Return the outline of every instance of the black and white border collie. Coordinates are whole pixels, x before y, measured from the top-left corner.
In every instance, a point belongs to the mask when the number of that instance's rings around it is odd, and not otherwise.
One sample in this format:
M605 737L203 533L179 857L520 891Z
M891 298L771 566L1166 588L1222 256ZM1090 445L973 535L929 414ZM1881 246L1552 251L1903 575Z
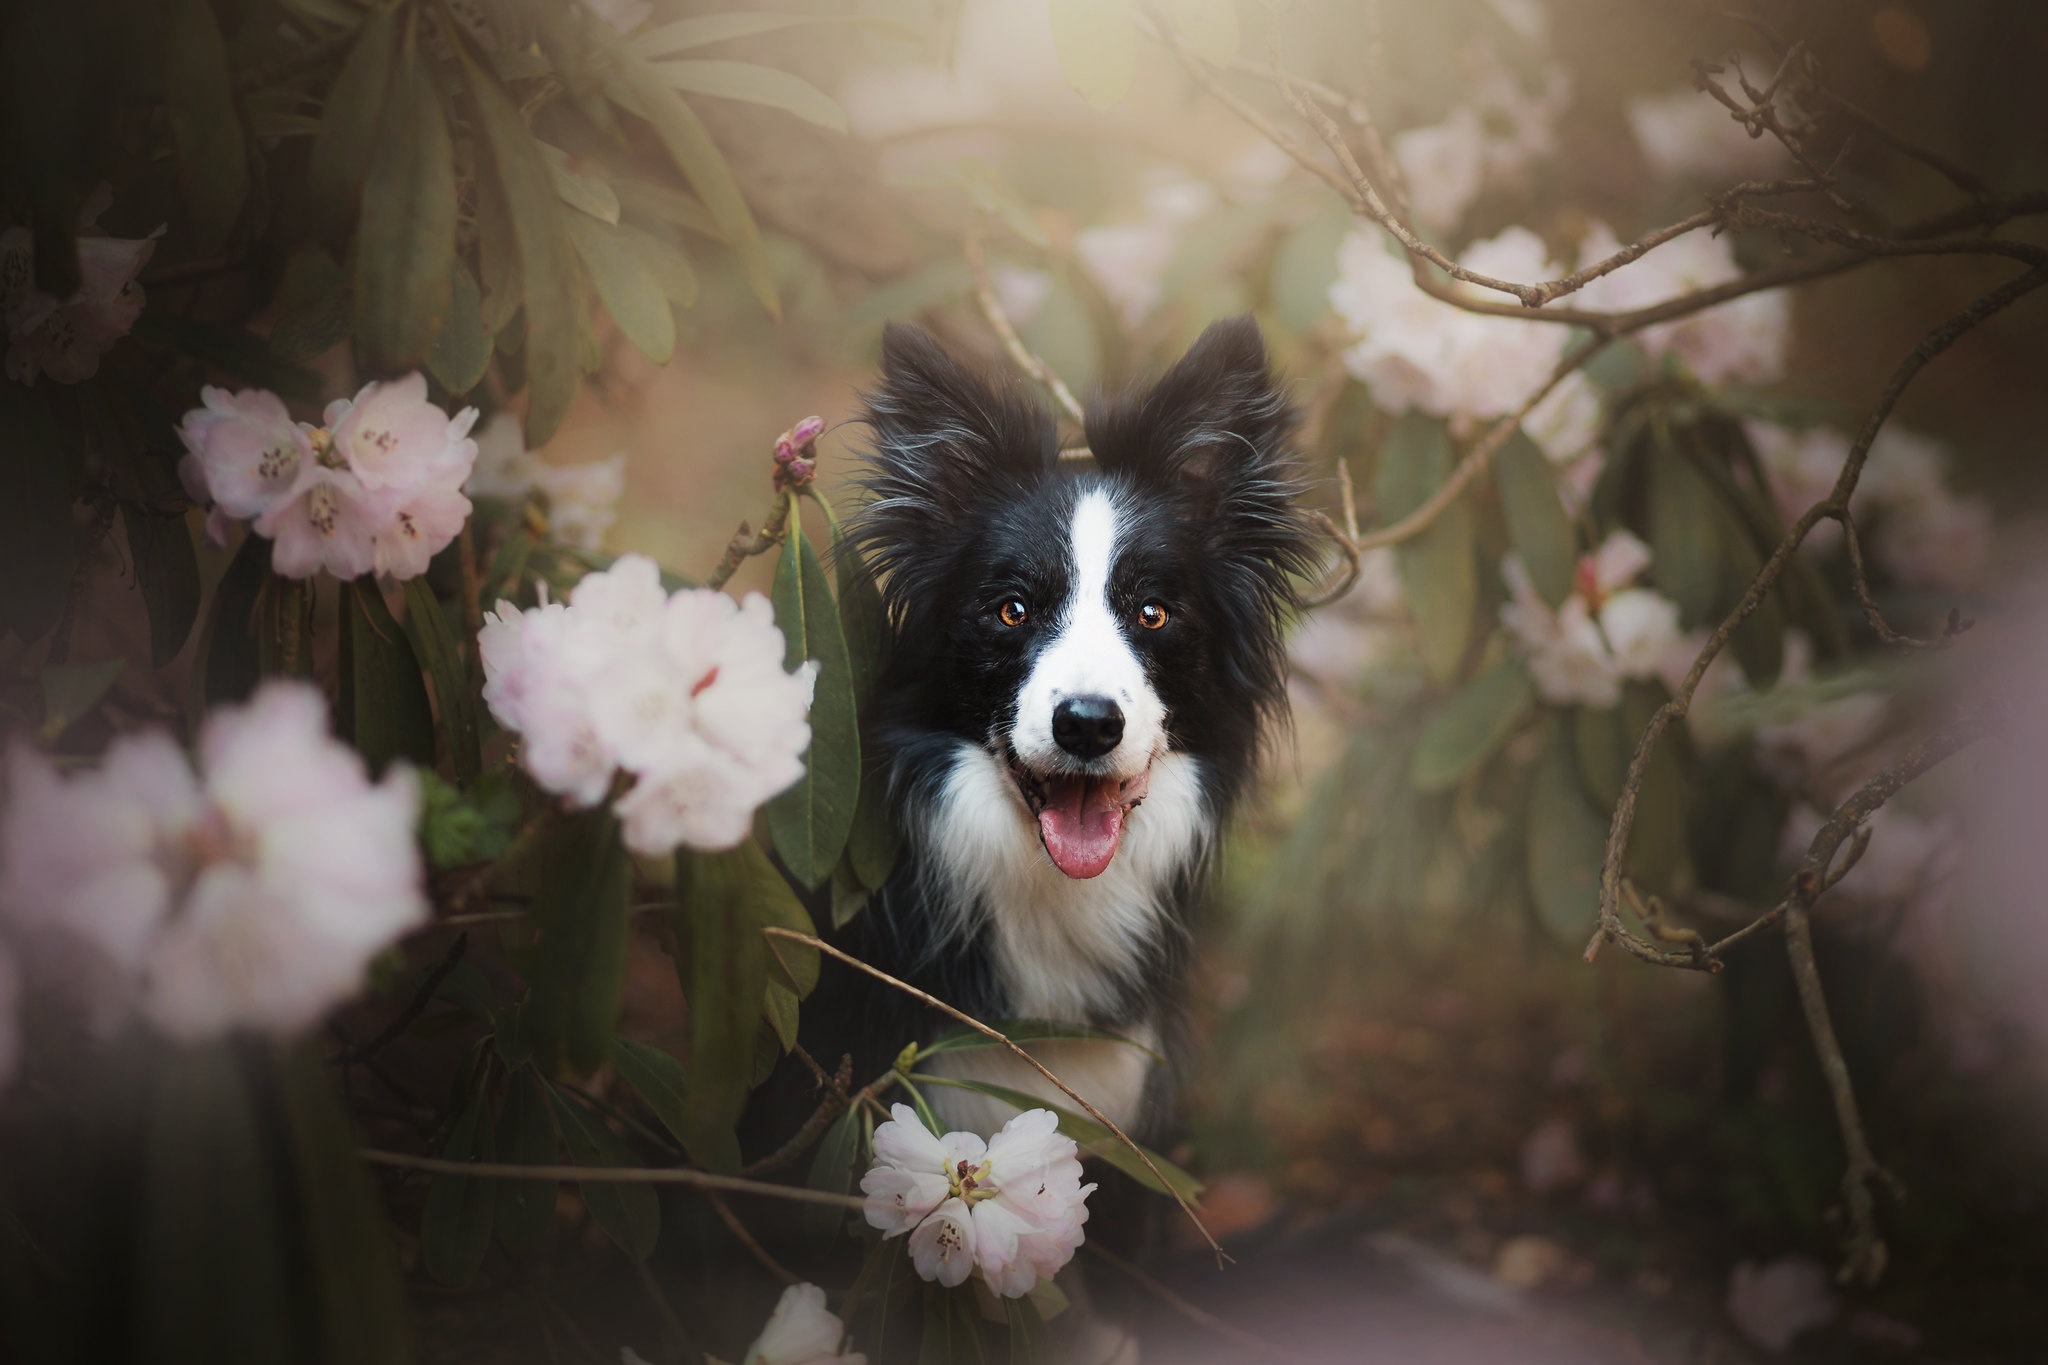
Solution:
M1017 384L967 366L917 327L893 326L885 333L881 385L867 400L873 447L850 543L880 581L894 642L869 711L870 779L886 781L904 844L895 872L841 938L849 951L984 1020L1043 1020L1106 1031L1138 1043L1041 1041L1032 1050L1056 1073L1127 1130L1155 1131L1168 1110L1171 1070L1153 1059L1176 1054L1189 953L1189 922L1213 866L1222 827L1247 789L1284 698L1283 622L1315 557L1291 443L1296 415L1271 374L1257 325L1246 317L1213 325L1159 381L1095 406L1084 424L1090 458L1064 458L1053 414ZM806 1014L829 1066L857 1035L859 1077L877 1075L908 1041L928 1039L951 1024L898 992L842 976ZM941 1054L923 1065L996 1082L1072 1106L1029 1067L1000 1048ZM1013 1110L950 1086L929 1096L947 1125L989 1132Z

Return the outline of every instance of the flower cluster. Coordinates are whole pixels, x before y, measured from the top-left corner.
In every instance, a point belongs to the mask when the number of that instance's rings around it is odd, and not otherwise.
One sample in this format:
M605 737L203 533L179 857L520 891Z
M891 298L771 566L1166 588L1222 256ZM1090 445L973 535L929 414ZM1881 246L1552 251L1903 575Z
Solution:
M912 1260L921 1277L955 1287L978 1271L992 1292L1010 1298L1023 1297L1066 1264L1082 1241L1091 1184L1083 1186L1075 1142L1057 1133L1057 1118L1050 1110L1034 1109L1015 1115L987 1142L967 1131L934 1136L907 1105L895 1105L892 1118L873 1133L875 1164L862 1179L866 1220L887 1238L909 1233Z
M145 292L136 280L153 253L163 226L144 239L116 239L97 230L97 218L111 205L111 189L102 184L81 207L77 252L81 279L77 292L61 300L35 287L32 233L21 225L0 232L0 319L7 337L5 368L8 379L31 385L40 373L59 383L77 383L96 375L101 354L129 332L145 305Z
M1539 596L1518 557L1505 555L1500 569L1513 599L1500 608L1501 622L1522 646L1533 681L1544 700L1556 705L1579 704L1602 709L1618 704L1623 680L1655 677L1671 652L1682 644L1677 605L1651 590L1629 586L1652 560L1648 546L1627 531L1616 531L1591 555L1581 559L1572 591L1555 611Z
M664 591L657 565L645 556L626 555L605 571L585 576L565 603L544 603L526 611L501 600L478 637L486 678L483 697L500 724L522 735L521 762L540 785L585 807L604 799L621 769L635 780L616 804L628 845L645 855L664 855L680 844L702 849L732 848L746 837L754 809L802 777L814 665L784 671L785 642L766 599L750 594L743 604L712 590Z
M560 545L589 552L599 552L617 516L626 481L626 455L621 451L606 459L573 465L554 465L526 449L521 421L516 414L500 410L478 430L476 464L462 490L469 496L518 503L537 490L547 498L549 534Z
M1747 294L1687 316L1646 328L1634 338L1652 357L1677 359L1703 384L1762 383L1783 377L1791 333L1790 297L1780 289ZM1694 231L1660 245L1629 264L1589 284L1577 297L1583 307L1621 312L1650 307L1690 293L1741 278L1730 238ZM1620 244L1606 225L1596 223L1581 242L1581 268L1614 254Z
M790 1285L782 1294L766 1325L742 1361L742 1365L865 1365L866 1356L859 1352L841 1354L840 1347L845 1328L841 1319L827 1309L825 1291L812 1283Z
M1527 92L1515 74L1487 48L1476 47L1466 54L1465 63L1471 69L1470 102L1457 107L1440 123L1406 129L1392 137L1388 148L1401 170L1416 215L1429 227L1454 229L1487 184L1512 175L1555 152L1555 125L1572 99L1569 73L1555 65L1545 67L1541 91Z
M1772 137L1755 137L1713 97L1687 84L1653 94L1641 94L1630 98L1624 113L1635 142L1652 171L1663 178L1716 184L1777 178L1792 162L1782 144Z
M256 533L273 541L272 569L288 578L308 578L325 571L345 580L373 572L399 579L417 578L461 530L472 508L462 489L477 459L477 443L468 435L478 413L469 407L452 418L428 400L425 379L418 372L398 381L368 383L354 398L329 404L320 427L294 421L277 395L257 388L234 394L211 386L202 390L203 407L187 412L178 430L188 452L179 469L189 494L214 506L207 526L217 542L224 541L229 522L250 519Z
M814 415L804 419L778 437L775 444L773 483L778 492L804 489L815 479L817 465L816 441L825 429L824 419Z
M132 1010L172 1038L197 1041L242 1027L280 1034L300 1030L357 989L368 961L428 914L414 832L419 802L416 777L400 766L372 784L357 753L328 735L324 698L303 682L271 682L247 704L214 710L200 733L197 767L166 733L150 732L117 738L97 769L66 775L26 744L8 753L5 804L0 806L0 927L50 978L66 984L101 1032L115 1027Z

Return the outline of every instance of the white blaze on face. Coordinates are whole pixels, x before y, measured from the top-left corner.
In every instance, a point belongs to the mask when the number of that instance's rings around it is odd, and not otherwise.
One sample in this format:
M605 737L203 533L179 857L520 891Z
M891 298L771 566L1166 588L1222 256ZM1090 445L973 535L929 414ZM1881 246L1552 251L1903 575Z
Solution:
M1110 579L1119 549L1121 525L1116 506L1107 493L1093 490L1079 500L1069 529L1070 591L1054 622L1055 636L1036 659L1019 695L1009 744L1019 760L1033 772L1080 771L1084 765L1060 748L1053 736L1053 713L1063 700L1103 696L1115 702L1124 716L1123 738L1111 752L1085 766L1089 772L1125 779L1141 775L1166 747L1166 708L1151 685L1110 600Z

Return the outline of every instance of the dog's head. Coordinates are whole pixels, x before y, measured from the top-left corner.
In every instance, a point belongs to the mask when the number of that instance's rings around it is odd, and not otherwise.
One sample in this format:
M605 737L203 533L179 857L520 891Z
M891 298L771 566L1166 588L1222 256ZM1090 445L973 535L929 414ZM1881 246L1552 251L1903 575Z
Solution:
M1246 318L1216 324L1158 381L1095 407L1085 425L1092 460L1061 460L1053 417L1017 384L969 369L918 328L891 327L884 338L883 385L868 398L874 444L865 505L851 539L880 578L898 643L878 707L884 737L940 734L980 744L1007 766L1051 860L1071 878L1095 877L1109 866L1157 759L1176 751L1200 760L1205 794L1227 807L1254 762L1261 726L1283 699L1282 618L1313 555L1289 443L1295 415L1270 374L1259 330Z

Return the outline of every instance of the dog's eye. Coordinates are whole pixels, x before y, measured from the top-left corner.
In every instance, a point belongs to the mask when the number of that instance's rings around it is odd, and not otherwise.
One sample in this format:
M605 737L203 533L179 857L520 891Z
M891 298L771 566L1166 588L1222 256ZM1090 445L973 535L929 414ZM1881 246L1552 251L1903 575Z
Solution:
M1155 601L1148 601L1141 606L1138 613L1139 622L1146 630L1160 630L1167 622L1169 614L1163 605Z
M1029 615L1029 610L1024 600L1012 598L1002 603L998 610L999 619L1006 627L1017 627L1025 623Z

